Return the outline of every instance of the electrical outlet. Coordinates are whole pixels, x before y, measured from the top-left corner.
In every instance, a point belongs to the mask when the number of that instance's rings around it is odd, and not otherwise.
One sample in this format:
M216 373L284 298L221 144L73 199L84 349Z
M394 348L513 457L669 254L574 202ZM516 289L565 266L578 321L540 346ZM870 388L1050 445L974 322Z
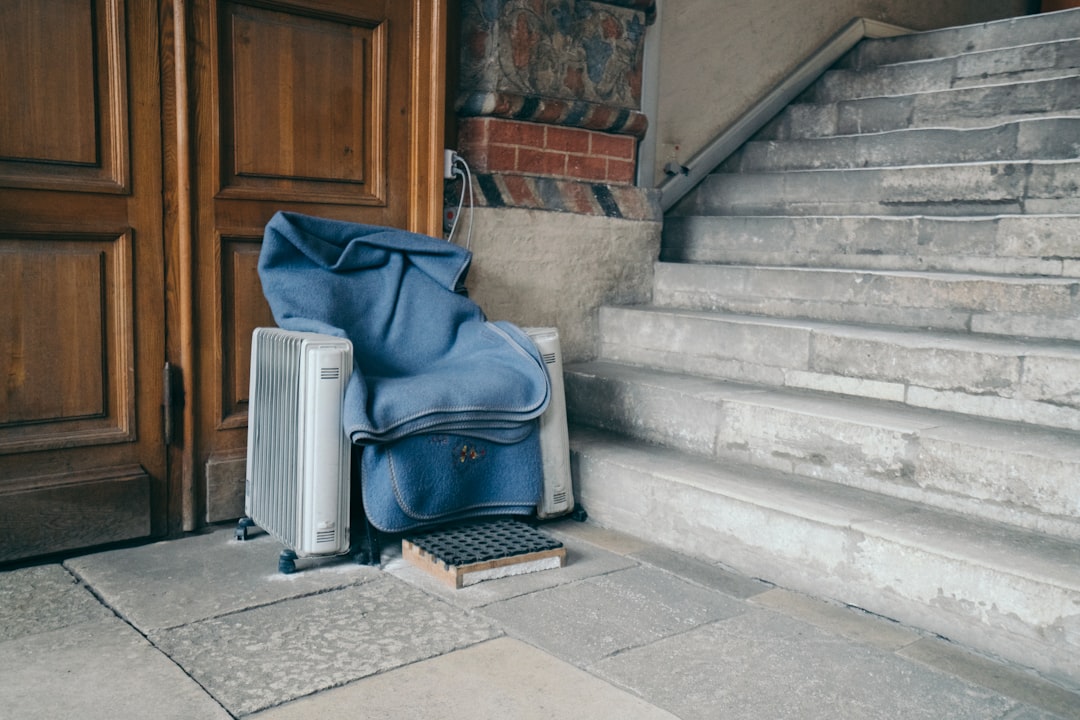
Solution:
M452 179L454 176L454 161L457 156L456 152L448 148L444 149L444 179Z

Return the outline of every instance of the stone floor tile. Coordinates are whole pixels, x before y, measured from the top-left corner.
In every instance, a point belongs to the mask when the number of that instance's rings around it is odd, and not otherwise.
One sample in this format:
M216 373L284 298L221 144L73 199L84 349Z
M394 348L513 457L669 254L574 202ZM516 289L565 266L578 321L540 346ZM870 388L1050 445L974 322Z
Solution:
M75 577L58 565L43 565L0 572L0 642L23 636L57 629L86 622L115 617L113 613L100 602Z
M519 597L483 608L483 612L510 634L578 665L586 666L616 652L646 644L671 635L685 632L699 625L739 614L746 609L743 603L688 583L660 570L638 567L588 579L577 583Z
M744 599L758 595L774 587L769 583L732 572L714 564L706 562L656 546L648 546L644 549L633 553L631 557L669 572L689 581L740 599Z
M235 715L246 714L365 677L490 639L499 633L490 625L393 578L384 576L371 582L286 601L151 633L150 638Z
M232 527L190 537L74 558L65 562L66 567L94 588L108 605L143 632L175 626L277 601L367 581L379 576L378 569L357 565L346 557L300 560L298 573L287 575L277 572L277 558L283 546L270 536L260 532L246 542L236 541Z
M228 720L229 714L178 667L122 620L112 617L6 641L0 644L0 716L21 720L56 720L62 718L77 718L81 720Z
M887 651L895 651L919 640L922 636L917 631L891 620L870 614L856 608L846 607L787 590L776 588L753 598L753 602L809 623L827 631L838 633L844 637L871 645Z
M789 718L801 720L880 720L1000 720L1017 709L1018 702L866 644L854 642L784 615L766 610L756 610L604 659L592 668L597 674L622 686L633 687L646 699L686 720Z
M1062 718L1080 718L1080 696L1032 675L977 655L945 640L927 637L901 650L900 655L980 685L984 686Z
M321 693L251 716L251 720L312 720L334 717L362 717L366 720L392 720L436 718L442 720L546 720L553 718L618 718L622 720L677 720L675 716L527 644L508 638L500 638Z
M651 547L648 542L624 533L590 524L567 519L553 522L540 528L563 540L570 539L583 540L611 552L622 555L629 555Z

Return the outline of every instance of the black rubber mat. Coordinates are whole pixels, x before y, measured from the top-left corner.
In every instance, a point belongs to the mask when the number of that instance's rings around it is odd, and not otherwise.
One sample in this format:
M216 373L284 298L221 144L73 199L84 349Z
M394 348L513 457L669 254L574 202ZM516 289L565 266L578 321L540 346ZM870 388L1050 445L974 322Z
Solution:
M447 566L460 566L559 548L564 544L528 525L514 520L498 520L489 522L476 522L410 536L405 539Z

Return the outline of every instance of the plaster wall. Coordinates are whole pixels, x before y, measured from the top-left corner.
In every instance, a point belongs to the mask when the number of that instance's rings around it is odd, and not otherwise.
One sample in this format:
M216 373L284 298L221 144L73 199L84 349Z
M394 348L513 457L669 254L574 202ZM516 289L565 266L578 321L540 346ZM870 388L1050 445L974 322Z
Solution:
M471 298L479 304L491 320L508 320L522 326L554 326L558 328L565 363L594 358L596 350L598 308L605 304L630 304L648 301L651 297L652 269L659 252L661 223L653 222L527 209L477 207L473 216L474 225L470 247L474 255L467 282ZM461 242L468 231L469 210L462 216Z
M859 16L920 31L1029 14L1038 10L1038 0L833 0L661 0L658 100L658 112L650 120L655 126L657 144L654 167L654 186L663 181L662 167L671 160L683 165L849 21Z

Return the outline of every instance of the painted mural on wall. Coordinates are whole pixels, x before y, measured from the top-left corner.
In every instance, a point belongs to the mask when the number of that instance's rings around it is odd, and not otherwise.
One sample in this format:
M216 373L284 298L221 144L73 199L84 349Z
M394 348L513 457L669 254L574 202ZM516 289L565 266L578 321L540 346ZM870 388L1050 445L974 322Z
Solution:
M595 0L464 0L462 8L461 108L473 105L471 114L486 114L477 105L478 99L510 95L523 98L558 100L636 111L640 106L643 38L653 0L617 0L602 2Z

